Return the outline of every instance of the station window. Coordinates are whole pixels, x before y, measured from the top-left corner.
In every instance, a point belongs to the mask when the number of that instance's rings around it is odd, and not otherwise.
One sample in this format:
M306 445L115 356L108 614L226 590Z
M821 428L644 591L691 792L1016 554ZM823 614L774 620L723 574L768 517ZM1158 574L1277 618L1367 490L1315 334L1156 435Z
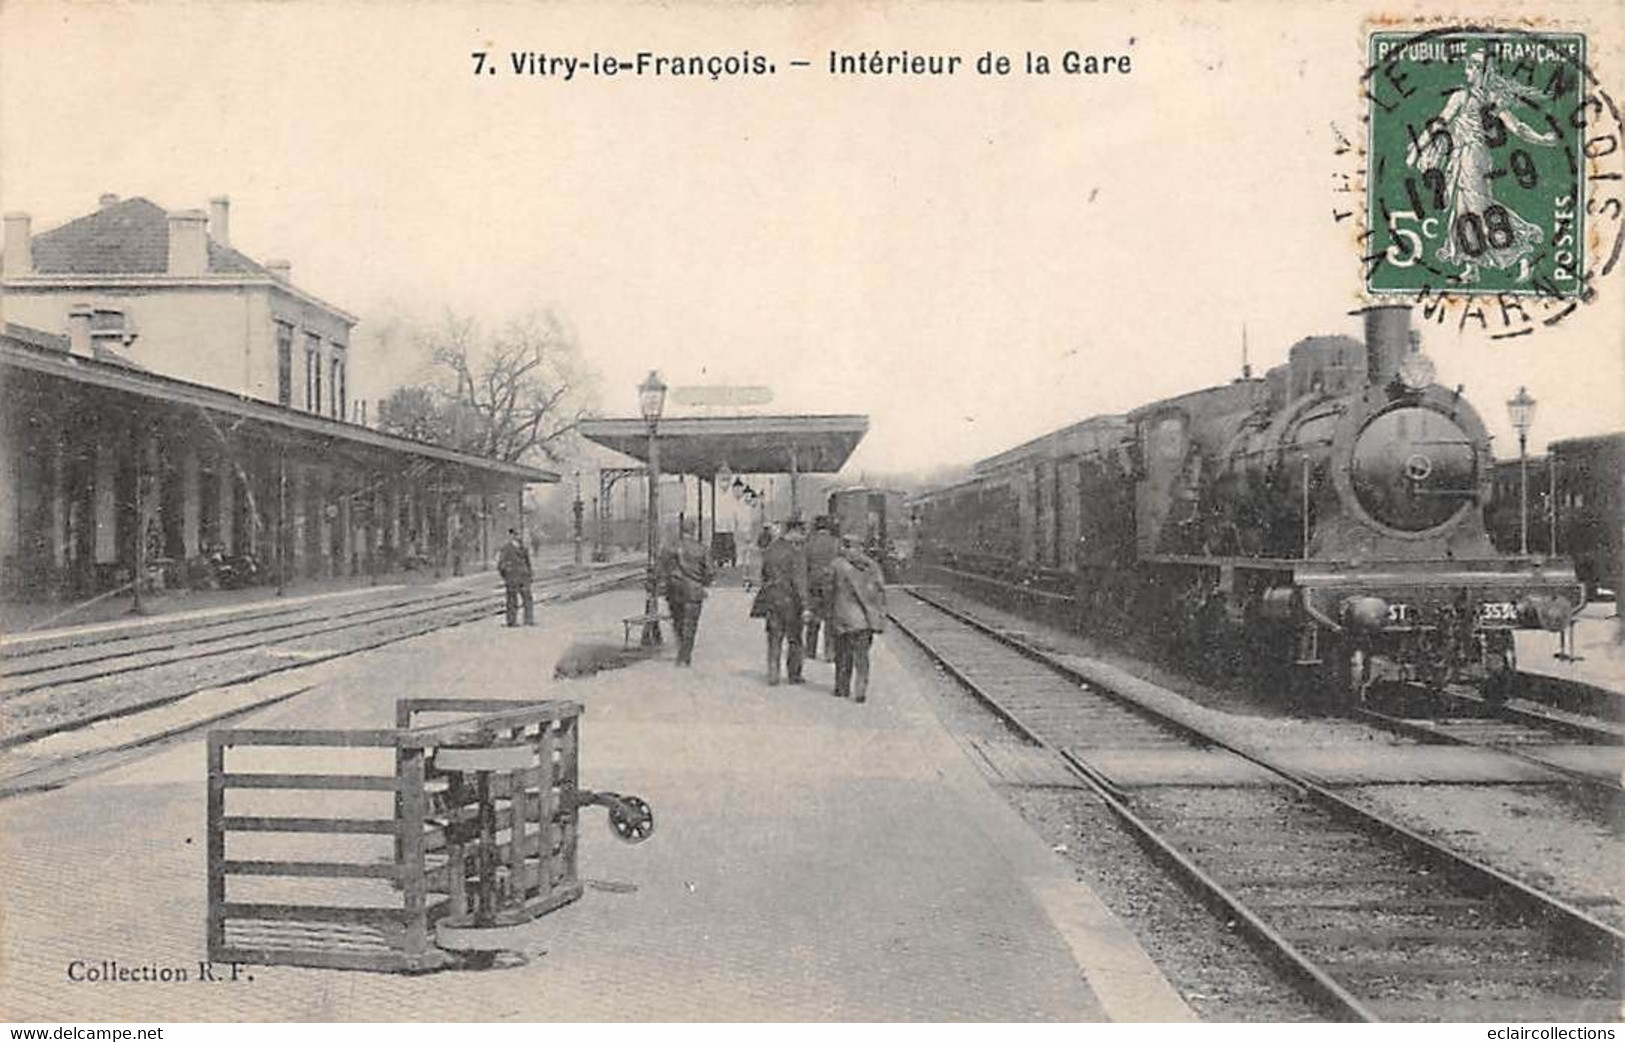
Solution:
M345 362L341 354L336 351L331 363L331 379L330 383L331 413L334 419L342 420L346 419L346 407Z
M277 368L277 400L280 405L287 406L291 405L292 382L292 354L293 330L290 324L278 322L276 326Z
M309 412L320 413L322 408L322 360L319 337L314 334L306 334L306 407Z

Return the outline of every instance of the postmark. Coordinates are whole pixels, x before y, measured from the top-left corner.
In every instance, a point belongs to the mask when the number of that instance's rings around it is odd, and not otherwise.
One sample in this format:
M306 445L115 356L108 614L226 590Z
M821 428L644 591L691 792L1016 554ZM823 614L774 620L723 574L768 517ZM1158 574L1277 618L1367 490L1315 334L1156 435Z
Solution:
M1450 26L1424 29L1380 28L1366 35L1368 66L1362 78L1366 128L1361 168L1364 196L1360 241L1364 292L1375 299L1409 299L1421 306L1423 317L1478 327L1493 337L1522 336L1563 321L1598 293L1598 285L1618 264L1625 206L1625 166L1619 110L1588 63L1585 33L1550 27ZM1354 214L1348 206L1333 213L1339 221Z

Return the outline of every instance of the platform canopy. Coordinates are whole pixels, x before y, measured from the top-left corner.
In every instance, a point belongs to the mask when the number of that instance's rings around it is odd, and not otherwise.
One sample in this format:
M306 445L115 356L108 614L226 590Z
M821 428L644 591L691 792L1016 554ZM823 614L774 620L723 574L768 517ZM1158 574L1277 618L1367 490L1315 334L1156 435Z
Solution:
M711 479L723 467L737 474L830 473L840 471L868 429L867 415L790 415L786 416L674 417L660 419L658 430L661 473L684 474ZM648 428L642 418L582 420L580 432L589 440L647 463L649 444Z
M267 439L270 444L299 445L311 451L341 455L363 453L381 468L402 468L402 474L426 464L438 465L443 473L463 473L470 476L532 484L559 482L559 473L475 455L414 440L351 423L266 402L103 359L89 358L71 353L67 338L7 323L0 331L0 385L21 389L23 383L11 373L33 373L50 382L51 400L65 402L62 408L73 407L74 399L56 396L59 388L96 388L118 395L136 416L205 416L234 432L244 430Z

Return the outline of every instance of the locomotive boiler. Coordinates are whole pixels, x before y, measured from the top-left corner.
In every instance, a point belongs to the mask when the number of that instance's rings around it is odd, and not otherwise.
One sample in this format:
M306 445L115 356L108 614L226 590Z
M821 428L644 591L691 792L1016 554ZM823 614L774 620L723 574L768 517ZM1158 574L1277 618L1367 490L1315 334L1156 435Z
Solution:
M1384 306L1364 310L1365 342L1342 336L1306 337L1268 374L1152 403L1123 416L1095 417L982 462L968 481L917 498L921 552L940 566L1065 600L1084 623L1146 631L1186 651L1242 668L1266 662L1282 666L1316 698L1355 701L1373 679L1472 680L1494 699L1507 697L1515 680L1515 629L1564 627L1583 602L1572 568L1565 560L1503 555L1492 546L1483 521L1493 472L1490 440L1480 416L1461 392L1440 386L1410 327L1408 307Z

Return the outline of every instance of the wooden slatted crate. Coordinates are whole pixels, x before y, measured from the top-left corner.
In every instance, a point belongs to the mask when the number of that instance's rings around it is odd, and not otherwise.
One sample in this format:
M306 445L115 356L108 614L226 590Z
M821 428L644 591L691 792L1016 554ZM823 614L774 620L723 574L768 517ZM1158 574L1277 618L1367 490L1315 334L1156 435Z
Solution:
M389 730L219 730L208 736L207 878L208 894L207 948L211 961L396 971L429 970L454 961L433 943L436 921L470 915L470 878L482 865L503 867L503 924L527 921L581 896L576 864L580 705L571 702L474 699L410 699L397 702L396 728ZM343 773L243 770L237 760L263 749L280 750L284 758L355 759L359 750L393 758L393 770ZM486 773L483 793L493 809L491 833L471 840L467 823L482 812L468 773L436 762L466 762L472 750L500 748L522 752L515 769ZM393 813L361 814L342 808L341 794L390 794ZM270 794L294 812L247 812L229 805L257 794ZM270 898L246 899L236 892L259 882L274 888ZM389 844L376 856L365 856L366 837ZM242 857L237 848L257 844L270 850ZM447 721L423 725L420 719L431 714L451 715ZM320 842L321 858L296 848Z

